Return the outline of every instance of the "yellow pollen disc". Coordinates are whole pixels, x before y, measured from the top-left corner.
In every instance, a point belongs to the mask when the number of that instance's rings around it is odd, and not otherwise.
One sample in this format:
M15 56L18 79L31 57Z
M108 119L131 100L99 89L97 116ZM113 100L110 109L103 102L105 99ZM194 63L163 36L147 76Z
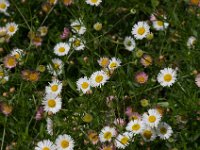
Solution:
M65 48L64 47L60 47L59 50L59 52L63 53L64 51L65 53Z
M58 85L53 85L52 87L51 85L51 89L54 93L55 92L58 90Z
M160 26L164 26L164 25L163 21L157 21L157 25Z
M140 129L140 125L139 124L135 124L132 126L132 130L136 131Z
M45 147L41 150L51 150L47 147Z
M150 139L152 135L152 132L150 130L146 130L143 132L143 136L147 139Z
M4 3L0 3L0 9L5 9L6 8L6 4Z
M170 74L165 74L164 77L164 81L169 82L172 80L172 75Z
M67 140L63 140L61 143L61 147L64 148L70 147L69 146L69 142Z
M160 128L160 133L164 135L165 134L167 133L167 129L165 127L161 127L163 128Z
M83 82L81 85L81 86L83 89L87 89L89 85L87 82Z
M138 75L137 80L139 83L144 83L145 82L145 78L143 76L139 76Z
M14 32L15 31L15 27L14 26L10 26L8 30L11 32Z
M129 138L127 137L123 137L120 142L124 145L126 145L128 142Z
M110 147L104 147L103 150L112 150L112 148Z
M96 82L98 83L102 82L103 78L103 76L101 75L97 75L95 79Z
M56 103L54 99L50 99L49 101L48 99L48 106L52 108L56 106Z
M79 40L75 40L73 43L73 44L75 47L79 47L81 45L81 41Z
M7 62L8 66L14 66L16 63L16 61L14 57L9 57L11 58L8 58Z
M55 62L54 67L55 69L59 69L59 67L60 65L56 63Z
M150 123L154 123L156 121L156 117L154 116L149 116L148 120Z
M114 62L110 64L110 68L116 68L117 67L117 63L115 62Z
M81 28L81 26L80 25L76 25L75 27L74 25L74 30L75 28L78 32Z
M21 56L17 53L14 55L16 59L19 59L20 57Z
M141 35L143 35L145 32L145 28L144 27L140 27L138 30L138 34Z
M104 132L104 137L106 140L110 140L112 136L111 132L106 132L105 134Z
M37 81L38 79L38 74L36 73L30 73L29 78L30 81Z
M92 3L97 3L98 0L91 0Z

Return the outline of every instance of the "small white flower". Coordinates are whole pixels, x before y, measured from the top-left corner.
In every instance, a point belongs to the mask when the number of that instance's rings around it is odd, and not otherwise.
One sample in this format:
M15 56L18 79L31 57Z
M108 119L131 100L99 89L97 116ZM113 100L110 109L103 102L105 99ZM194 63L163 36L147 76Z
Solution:
M61 98L54 94L48 94L44 97L44 101L43 99L42 103L44 107L45 112L52 112L54 114L58 112L61 108L62 104Z
M172 127L171 129L171 125L170 127L167 123L164 122L161 122L158 126L156 130L157 132L157 134L160 138L166 140L164 139L169 139L171 136L173 132Z
M53 144L54 143L49 140L44 140L39 142L38 141L36 148L35 146L35 150L56 150L56 146Z
M138 23L133 26L131 34L132 33L136 39L140 40L144 38L146 38L147 34L151 33L150 32L150 27L147 23L143 21L139 21Z
M82 77L84 78L80 78L77 82L76 81L77 87L78 90L83 92L84 94L88 91L90 90L90 80L86 77Z
M115 128L107 126L105 126L101 131L100 135L99 133L99 138L101 142L107 142L105 141L109 142L113 139L112 138L116 136L116 132Z
M7 23L6 26L7 33L9 36L13 36L17 31L18 29L18 25L16 23L12 22L11 23Z
M24 51L21 49L15 48L17 49L13 49L11 52L11 54L13 57L14 55L17 60L21 60L24 55Z
M64 63L62 62L63 61L57 58L53 59L52 60L52 64L49 64L47 67L47 68L49 72L50 73L54 75L55 76L62 74L62 70L64 66Z
M126 132L122 134L120 134L118 135L115 141L115 146L120 149L125 149L129 144L130 143L133 136L134 135L130 132Z
M45 89L46 93L48 94L52 93L56 95L60 94L62 89L62 82L56 79L54 79L50 84L49 82L49 86L46 86Z
M103 1L101 0L86 0L86 3L92 6L97 6Z
M71 23L72 30L75 34L76 33L80 35L83 35L86 31L86 27L84 25L81 20L75 20L75 21Z
M10 5L10 3L6 0L0 0L0 12L5 13L6 13L7 9Z
M90 82L92 87L100 87L106 83L109 78L108 76L105 72L101 70L102 71L97 71L92 74L90 78Z
M70 49L70 46L66 43L61 42L57 44L56 45L54 48L54 53L59 56L63 56L67 55Z
M140 134L141 132L144 128L144 122L142 122L139 118L138 120L134 120L134 121L131 120L127 125L126 130L129 131L134 134Z
M177 71L171 68L165 68L162 70L160 70L160 72L157 77L157 81L164 87L166 86L170 87L171 86L175 83L177 74L176 72Z
M108 67L110 70L114 70L120 66L121 62L121 60L117 58L113 57L114 58L111 58L110 62L108 66Z
M194 47L195 44L197 40L196 37L192 36L191 35L188 39L187 44L187 46L189 49Z
M168 28L169 24L169 23L158 20L154 21L153 20L153 25L154 29L157 29L155 30L160 31Z
M63 135L59 135L56 140L55 142L57 149L58 150L73 150L74 148L74 141L70 135L65 134Z
M143 138L146 142L152 141L156 138L156 134L155 130L149 127L150 126L145 126L141 134Z
M159 112L155 109L150 109L149 108L148 113L144 113L142 119L145 124L153 128L153 127L157 127L161 119L161 116Z
M102 57L98 60L98 64L102 67L105 68L109 65L110 61L108 57Z
M126 37L125 38L123 43L124 45L126 50L131 51L133 51L135 49L136 45L135 41L132 37L128 36Z
M84 42L85 44L85 41L84 41L80 38L73 36L73 37L69 39L70 45L70 47L74 48L76 51L84 50L85 46Z

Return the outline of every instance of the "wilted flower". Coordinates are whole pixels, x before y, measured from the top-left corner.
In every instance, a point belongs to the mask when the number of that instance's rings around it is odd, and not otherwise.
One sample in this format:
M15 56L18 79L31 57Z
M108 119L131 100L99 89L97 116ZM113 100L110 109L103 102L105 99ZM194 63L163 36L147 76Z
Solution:
M43 117L44 110L43 106L39 106L37 109L37 111L35 117L35 118L37 121L42 119Z
M70 33L70 30L69 29L65 27L64 30L60 36L61 39L65 39L69 37Z
M7 116L8 116L12 113L13 107L12 106L8 104L3 102L4 103L0 103L0 109L3 114Z

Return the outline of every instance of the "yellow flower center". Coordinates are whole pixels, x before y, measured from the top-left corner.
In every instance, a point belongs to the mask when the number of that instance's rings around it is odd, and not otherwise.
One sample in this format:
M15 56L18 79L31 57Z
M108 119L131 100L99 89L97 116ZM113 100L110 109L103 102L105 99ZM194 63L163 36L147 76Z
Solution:
M64 47L60 47L59 50L59 52L63 53L64 51L65 53L65 48Z
M144 66L148 66L152 64L152 58L149 56L144 56L146 57L142 58L143 60L143 64Z
M154 123L156 121L156 117L154 116L149 116L148 120L150 123Z
M159 26L163 26L164 25L163 21L157 21L157 25Z
M87 89L89 85L87 82L83 82L81 85L81 86L83 89Z
M45 147L41 150L51 150L47 147Z
M11 32L14 32L15 30L15 26L11 26L7 29Z
M104 58L100 61L102 62L100 63L102 67L106 67L108 65L109 61L109 59L108 58Z
M73 44L75 47L79 47L81 45L81 41L77 39L73 42Z
M143 136L147 139L150 139L152 135L152 132L150 130L146 130L143 132Z
M167 133L167 129L165 127L161 127L163 128L160 128L160 133L164 135L165 134Z
M10 66L14 66L16 63L15 57L9 57L7 61L7 65Z
M4 3L0 3L0 9L5 9L6 8L6 4Z
M16 59L19 59L20 58L20 54L18 53L17 53L14 55Z
M125 136L125 137L122 138L120 142L124 145L126 145L128 142L129 138Z
M2 71L0 71L0 77L3 77L4 76L4 72Z
M132 130L136 131L140 129L140 125L139 124L135 124L132 126Z
M56 63L55 62L54 67L55 69L59 69L59 67L60 65Z
M103 150L112 150L112 147L104 147Z
M169 82L172 80L172 75L170 74L165 74L164 77L164 81Z
M104 138L107 140L111 139L112 135L112 133L111 132L108 132L104 133Z
M91 0L92 3L97 3L98 0Z
M83 121L88 123L92 121L93 118L92 115L88 114L85 114L83 118Z
M117 67L117 63L116 62L113 62L110 64L110 68L116 68Z
M33 72L29 74L29 80L32 81L37 81L39 77L39 74L35 72Z
M51 85L51 89L54 93L55 92L58 90L58 85L53 85L52 87Z
M52 108L56 106L56 103L54 99L50 99L49 101L48 99L48 106Z
M144 27L140 27L138 30L138 34L141 35L143 35L145 32L145 28Z
M70 147L69 146L69 142L67 140L63 140L61 143L61 147L64 148Z
M138 76L137 78L137 82L142 83L146 82L145 81L145 80L144 76Z
M90 140L94 142L98 140L98 136L97 133L90 133L88 136Z
M78 25L74 26L74 29L78 31L81 29L81 25Z
M101 75L97 75L95 79L96 82L98 83L102 82L103 78L103 76Z

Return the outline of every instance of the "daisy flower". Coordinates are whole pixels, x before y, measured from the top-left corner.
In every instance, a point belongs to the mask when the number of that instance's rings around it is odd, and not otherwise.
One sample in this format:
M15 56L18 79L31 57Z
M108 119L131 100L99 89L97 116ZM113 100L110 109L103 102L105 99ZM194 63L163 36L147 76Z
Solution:
M152 141L156 138L156 134L155 130L149 127L150 126L145 126L141 134L143 138L146 142Z
M166 123L165 122L161 122L158 126L156 130L157 132L157 134L160 138L166 140L164 139L169 139L173 132L173 131L171 127L172 126L170 126Z
M102 71L97 71L92 74L90 78L90 82L92 87L100 87L106 83L109 78L108 76L105 72L101 70Z
M138 72L135 76L135 78L136 82L142 84L146 83L148 79L148 75L144 72Z
M140 62L144 67L148 67L148 66L152 65L152 63L153 61L151 56L146 54L144 54L141 59Z
M48 0L48 1L51 5L55 5L56 4L58 0Z
M67 55L70 49L70 46L66 43L60 42L59 44L58 42L54 48L54 53L59 56L62 56Z
M102 57L98 60L98 64L102 67L105 68L109 65L110 61L108 57Z
M42 103L44 107L44 111L48 112L52 112L54 114L58 112L61 108L62 102L61 103L61 98L54 94L48 94L44 97L44 101L43 99Z
M111 142L112 138L116 136L116 129L113 127L105 126L101 131L100 135L99 133L99 138L101 142L107 142L105 141L110 142Z
M160 70L160 72L157 77L157 81L164 87L166 86L170 87L171 86L175 83L177 74L176 72L177 71L171 68L165 68L162 70Z
M196 37L192 36L191 35L188 39L187 44L187 46L189 49L194 47L195 44L197 40Z
M64 66L64 63L62 62L63 61L57 58L53 59L52 60L52 64L49 64L47 67L47 68L49 72L50 73L54 75L55 76L62 74L62 70Z
M76 82L78 91L82 91L84 94L88 91L90 90L90 81L87 77L83 77L81 78Z
M17 61L18 60L21 60L24 55L24 51L21 49L15 48L17 49L13 49L11 52L11 55L15 57Z
M10 69L16 67L17 63L17 61L15 57L10 55L6 55L8 56L4 57L4 61L3 62L5 67Z
M53 134L53 121L49 118L48 117L46 121L47 123L47 133L52 136Z
M150 33L150 27L146 22L142 21L139 22L133 26L131 34L132 33L136 39L140 40L144 38L146 38L147 34Z
M9 36L13 36L17 31L18 29L18 25L16 23L12 22L11 23L7 23L6 25L7 33Z
M48 27L44 26L42 26L38 28L39 35L43 37L47 35L48 31Z
M54 144L52 144L54 143L49 140L44 140L39 142L38 141L36 148L35 146L35 150L56 150L56 148Z
M92 6L97 6L103 1L101 0L86 0L86 3Z
M84 42L85 43L86 42L81 39L77 37L73 36L73 37L69 39L70 47L74 48L76 51L84 50L85 46Z
M147 125L153 128L153 127L157 127L161 119L161 115L159 113L156 109L150 109L149 108L148 113L144 113L142 117L143 122Z
M70 135L65 134L63 135L59 135L56 140L55 143L58 150L73 150L74 148L74 141Z
M116 137L115 144L115 146L120 149L124 149L129 145L129 141L130 142L133 135L133 134L129 132L124 132L126 133L120 134Z
M121 60L117 58L113 57L114 58L111 58L110 62L108 66L108 67L110 70L114 70L120 66L121 62Z
M94 131L89 131L88 135L88 139L92 142L93 145L96 145L98 143L99 139L98 134Z
M10 5L10 3L6 0L0 0L0 12L6 13L7 9Z
M140 120L136 120L132 121L132 120L127 124L126 129L128 131L129 131L134 134L140 134L144 127L144 122L143 122Z
M125 38L123 43L124 45L126 50L131 51L133 51L135 49L136 45L135 41L132 37L128 36L126 37Z
M49 86L46 86L45 90L46 92L46 94L48 94L52 93L56 95L60 94L62 89L62 82L56 79L52 79L54 80L50 83L49 82Z
M93 27L96 31L100 31L102 28L102 23L98 22L94 24Z
M79 35L83 35L86 31L86 27L84 25L81 20L75 20L75 21L71 23L72 30L74 33L78 33Z
M169 23L158 20L154 21L153 22L153 28L158 31L160 31L166 29L167 29L167 28L169 25Z

